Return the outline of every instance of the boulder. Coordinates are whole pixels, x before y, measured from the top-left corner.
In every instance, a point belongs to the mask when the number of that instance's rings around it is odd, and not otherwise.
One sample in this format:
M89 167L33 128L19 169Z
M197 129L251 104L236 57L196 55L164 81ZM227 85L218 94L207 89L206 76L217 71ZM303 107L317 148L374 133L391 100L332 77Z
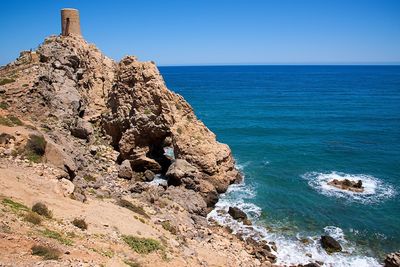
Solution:
M362 186L362 182L363 181L359 180L356 182L348 179L340 180L334 179L330 181L327 184L333 186L342 190L345 190L355 192L362 192L364 191L364 187Z
M392 253L391 253L387 255L384 261L384 267L400 267L400 251Z
M166 176L168 180L168 184L173 185L178 185L182 184L182 179L187 177L192 178L197 176L198 170L193 166L185 160L181 159L176 159L170 166L167 171Z
M83 139L89 140L90 137L93 133L93 128L90 122L88 122L80 118L78 118L73 124L70 128L70 131L73 136L78 138Z
M329 253L339 252L342 251L342 248L339 242L332 237L328 235L324 235L323 237L322 235L320 241L323 248Z
M133 170L132 172L131 164L129 160L124 160L121 164L118 169L118 177L126 179L132 179L133 175Z
M228 213L236 220L240 220L247 219L247 216L245 212L244 212L240 209L236 207L229 207Z

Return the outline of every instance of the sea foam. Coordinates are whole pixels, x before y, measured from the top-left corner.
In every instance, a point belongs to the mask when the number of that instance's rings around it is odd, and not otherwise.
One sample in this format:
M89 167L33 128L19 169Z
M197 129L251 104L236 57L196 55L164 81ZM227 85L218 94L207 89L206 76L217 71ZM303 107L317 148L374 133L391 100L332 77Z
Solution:
M384 183L379 179L373 176L364 174L349 174L333 171L324 173L316 172L311 172L305 173L302 177L307 180L309 185L320 193L332 197L343 198L348 200L366 204L379 202L392 197L397 193L391 185ZM328 182L334 179L340 180L347 179L353 181L361 180L364 188L364 192L353 192L337 188L328 184Z
M335 266L340 267L361 266L359 267L381 266L375 258L355 254L355 247L350 241L346 240L343 230L341 228L333 226L327 226L323 229L321 229L322 233L330 235L339 241L343 247L345 253L340 253L328 254L321 246L319 241L320 235L310 236L306 237L311 241L305 245L301 240L301 236L293 237L286 236L283 234L272 231L268 231L259 220L262 209L251 201L256 195L254 188L244 181L240 184L235 184L229 187L228 191L220 196L220 199L216 205L214 210L209 213L207 218L216 222L221 225L227 226L231 228L234 234L239 233L245 238L254 238L260 240L274 241L278 249L276 253L278 260L277 264L288 265L305 264L311 262L319 261L324 262L324 266ZM253 226L247 226L233 219L227 212L230 206L236 206L243 210L253 222ZM249 165L246 163L238 167L242 169Z

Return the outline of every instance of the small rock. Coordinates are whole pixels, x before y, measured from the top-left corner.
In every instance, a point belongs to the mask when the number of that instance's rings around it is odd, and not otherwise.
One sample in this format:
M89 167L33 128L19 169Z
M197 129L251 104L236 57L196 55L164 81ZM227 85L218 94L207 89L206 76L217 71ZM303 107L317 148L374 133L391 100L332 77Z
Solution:
M90 150L90 154L94 156L95 154L96 156L97 152L98 148L95 146L91 146L89 152Z
M320 241L323 248L329 253L339 252L342 251L342 248L338 241L336 241L333 237L326 235L323 236L322 235Z
M153 172L150 170L146 170L144 173L144 177L146 181L150 182L150 181L154 180L155 175L154 172Z
M236 207L229 207L228 213L236 220L243 220L247 219L247 217L246 213L245 213L240 209Z

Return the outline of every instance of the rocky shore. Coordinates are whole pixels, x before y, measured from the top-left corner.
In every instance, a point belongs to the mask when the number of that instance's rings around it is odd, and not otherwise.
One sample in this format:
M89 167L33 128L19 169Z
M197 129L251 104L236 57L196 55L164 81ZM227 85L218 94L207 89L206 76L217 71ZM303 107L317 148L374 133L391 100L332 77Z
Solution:
M225 192L230 184L242 180L229 147L216 141L216 137L195 115L189 104L179 95L167 89L154 62L139 62L133 55L116 62L106 57L93 45L86 42L81 36L66 36L51 36L35 51L22 52L17 60L0 69L1 84L0 135L0 182L2 206L0 240L0 262L2 266L175 266L271 266L276 258L267 243L253 240L243 241L225 228L207 222L206 216L218 200L219 194ZM32 206L38 201L52 212L51 218L36 213ZM84 230L75 225L86 225Z
M235 165L230 148L216 140L216 136L196 117L192 108L180 95L168 90L154 62L141 62L131 55L117 62L106 57L94 46L79 36L65 36L50 36L34 51L23 51L17 60L0 69L0 187L1 191L0 266L277 266L276 246L273 242L232 234L231 230L205 218L231 183L239 183L242 178ZM236 207L230 207L227 213L240 223L251 227L251 222L245 213ZM342 250L340 245L329 236L321 237L321 245L332 254ZM34 207L38 202L49 210L49 217L37 211ZM311 261L298 266L320 266L324 263ZM362 185L350 184L346 190L362 190ZM398 258L396 254L387 259L387 264L393 264ZM333 182L332 186L343 187L343 183Z

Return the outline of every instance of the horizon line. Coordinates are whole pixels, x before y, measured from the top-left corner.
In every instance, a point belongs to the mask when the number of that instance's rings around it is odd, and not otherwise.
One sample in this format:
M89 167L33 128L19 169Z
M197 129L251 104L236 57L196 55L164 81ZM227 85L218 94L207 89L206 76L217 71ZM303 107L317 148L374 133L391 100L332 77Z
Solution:
M155 64L159 67L198 67L202 66L206 67L219 66L400 66L400 62L395 62L391 63L385 62L378 62L374 63L208 63L200 64L196 63L192 64Z

